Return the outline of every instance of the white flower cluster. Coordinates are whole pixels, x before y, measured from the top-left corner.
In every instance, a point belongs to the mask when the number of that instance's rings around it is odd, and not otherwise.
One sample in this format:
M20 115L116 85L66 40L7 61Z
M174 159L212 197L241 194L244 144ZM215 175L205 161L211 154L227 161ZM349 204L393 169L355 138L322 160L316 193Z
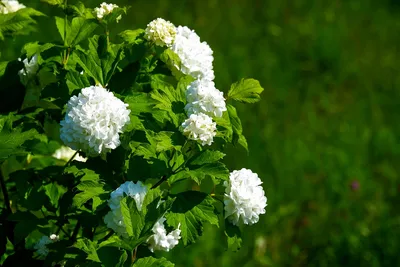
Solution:
M36 53L30 60L27 58L26 58L22 61L24 65L24 68L17 72L20 77L21 82L26 85L27 82L38 72L39 68L38 60L38 56ZM20 59L19 59L20 61L22 60Z
M116 8L118 8L118 5L114 4L108 4L104 2L101 5L100 3L100 7L96 7L94 10L95 13L97 18L100 19L101 19L105 16L111 13Z
M112 229L119 235L123 237L127 238L128 236L121 211L120 203L122 199L126 196L133 198L139 211L141 210L144 199L147 192L147 187L140 182L135 183L131 181L127 181L114 191L111 194L108 204L111 210L105 217L104 221L108 227Z
M185 108L189 115L202 113L212 117L221 117L224 111L226 111L226 105L224 97L222 92L215 88L214 82L206 80L196 80L190 84L187 90L186 95L187 101L188 103Z
M64 146L62 146L54 152L52 156L55 158L68 162L71 158L76 152L76 151L68 147ZM86 162L87 160L88 159L81 156L78 154L76 154L73 160L82 162Z
M0 14L5 14L12 13L16 12L21 9L26 8L26 6L20 3L16 0L1 0L0 3Z
M176 30L177 32L174 43L170 49L177 54L181 62L180 71L185 74L193 77L196 79L204 79L212 81L214 79L213 62L213 51L206 42L201 42L199 36L192 30L185 26L178 26Z
M212 121L211 117L202 113L198 114L191 114L189 118L182 124L183 129L184 128L183 132L189 139L201 141L203 146L206 145L212 145L213 139L216 134L216 123Z
M256 173L254 173L250 170L243 168L243 169L234 171L230 173L229 181L224 182L225 189L224 202L225 216L233 225L246 224L250 225L258 222L260 214L264 214L267 200L263 189L261 185L262 182Z
M59 240L59 236L54 234L53 234L49 236L51 237L46 236L42 236L40 240L35 244L34 249L36 249L38 254L41 256L45 257L48 255L49 251L49 250L47 247L48 244L55 242Z
M170 47L174 41L175 40L176 32L176 28L172 23L161 18L158 18L150 22L145 30L145 38L150 41L155 43L157 45L162 47L165 46Z
M181 238L180 234L181 232L180 228L180 224L178 225L178 229L176 229L167 234L167 232L164 226L164 222L167 220L163 217L156 222L157 223L153 226L152 230L154 234L146 241L149 245L149 249L152 253L156 250L168 251L174 247L179 243L179 239Z
M81 92L78 96L72 96L68 103L65 118L60 123L61 126L60 133L61 140L68 146L75 150L81 150L91 156L95 156L106 153L120 145L119 133L122 133L123 127L130 121L128 105L113 95L113 93L102 87L98 86L90 86L92 87L83 88Z

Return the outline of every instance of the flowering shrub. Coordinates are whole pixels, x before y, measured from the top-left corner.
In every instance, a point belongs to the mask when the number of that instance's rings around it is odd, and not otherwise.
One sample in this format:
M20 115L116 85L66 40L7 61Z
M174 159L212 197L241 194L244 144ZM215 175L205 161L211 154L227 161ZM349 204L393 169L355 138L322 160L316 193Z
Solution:
M145 29L128 29L119 34L119 40L110 40L112 25L122 19L129 9L105 2L95 8L86 8L83 3L68 6L65 0L44 0L49 4L64 11L65 17L55 17L54 24L60 34L60 42L40 43L34 40L24 46L20 59L8 62L0 62L0 79L6 90L23 87L24 98L15 100L1 107L0 124L0 140L1 186L4 205L1 212L2 264L11 266L33 262L40 265L87 266L174 266L164 258L155 258L153 251L169 251L179 244L188 245L196 241L206 223L225 228L227 247L238 249L241 243L240 228L259 222L259 214L264 214L267 200L258 175L247 169L231 172L222 161L225 155L222 151L229 144L247 149L247 142L233 102L253 103L258 101L263 90L255 79L243 79L232 85L225 95L214 86L213 51L194 31L185 26L177 26L160 18L150 22ZM1 0L0 38L26 33L35 24L34 17L43 15L14 1ZM20 16L19 27L13 27L9 16ZM205 181L212 182L212 188L206 189L199 186Z

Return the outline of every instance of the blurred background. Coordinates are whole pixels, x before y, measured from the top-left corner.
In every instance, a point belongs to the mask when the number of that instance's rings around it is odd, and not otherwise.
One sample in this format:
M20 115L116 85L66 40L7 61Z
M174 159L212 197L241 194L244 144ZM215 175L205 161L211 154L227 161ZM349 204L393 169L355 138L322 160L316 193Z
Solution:
M133 6L112 32L116 34L127 28L145 28L147 23L160 16L178 25L185 25L195 30L214 50L214 65L217 88L226 92L232 83L244 77L251 77L259 80L265 89L261 102L253 105L238 105L238 111L244 125L244 133L248 139L250 153L232 148L228 151L226 161L231 170L247 167L260 174L268 199L267 212L256 226L243 228L243 248L237 252L226 251L224 244L224 233L216 227L207 227L204 234L197 243L186 248L180 245L171 252L162 255L172 260L178 267L193 266L400 266L400 71L400 0L335 0L330 1L295 0L112 0L116 4ZM0 42L1 60L13 59L19 56L23 43L33 36ZM58 40L58 33L50 18L40 18L37 36L42 41ZM26 5L48 13L49 6L36 0L20 0ZM92 7L99 5L102 1L84 0L85 6Z

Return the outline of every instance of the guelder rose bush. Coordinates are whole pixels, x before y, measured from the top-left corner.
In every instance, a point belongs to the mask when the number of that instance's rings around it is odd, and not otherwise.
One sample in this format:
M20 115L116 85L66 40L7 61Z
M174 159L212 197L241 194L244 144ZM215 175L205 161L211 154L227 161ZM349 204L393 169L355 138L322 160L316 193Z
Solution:
M23 46L20 58L10 61L0 62L0 79L4 81L2 90L23 92L15 99L10 99L1 106L0 125L0 152L2 200L4 204L1 213L4 222L0 226L3 232L2 239L4 255L0 263L4 266L24 266L31 264L50 266L174 266L166 258L155 258L154 251L171 251L177 246L186 246L196 241L207 222L225 230L227 246L235 251L241 246L240 230L258 222L266 207L267 201L261 180L255 172L245 168L231 171L223 162L225 146L230 144L247 151L247 142L233 102L252 103L259 101L262 88L255 79L243 79L233 84L230 89L218 90L214 81L212 48L187 26L177 26L161 17L149 22L145 29L127 29L112 38L113 25L126 15L128 8L112 3L103 3L96 7L85 7L83 3L71 5L65 1L44 0L49 4L63 12L61 17L47 17L48 23L59 30L61 36L56 43L39 43L31 33L32 40ZM0 39L29 33L35 24L35 17L44 15L17 2L2 0L0 7ZM205 181L215 184L210 190L195 189ZM219 216L224 218L221 226ZM18 17L18 26L13 24Z

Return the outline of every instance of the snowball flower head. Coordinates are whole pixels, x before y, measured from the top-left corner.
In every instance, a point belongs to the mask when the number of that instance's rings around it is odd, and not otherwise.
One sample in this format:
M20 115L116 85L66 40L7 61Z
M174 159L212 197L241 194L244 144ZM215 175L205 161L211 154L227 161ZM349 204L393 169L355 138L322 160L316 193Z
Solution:
M1 0L0 3L0 14L5 14L12 13L16 12L21 9L26 8L26 6L22 4L15 0Z
M225 100L222 92L215 88L214 82L206 80L196 80L190 84L187 89L186 94L187 101L188 103L185 108L188 114L192 114L203 113L209 115L209 116L220 117L222 116L223 112L227 110Z
M38 254L43 257L46 257L49 252L49 250L47 247L47 245L57 241L59 240L59 236L54 234L53 234L49 236L51 237L46 236L42 236L40 240L35 244L34 249L36 249Z
M113 93L100 86L90 86L92 87L83 88L81 92L78 96L72 96L67 104L67 108L65 118L60 123L61 126L60 133L61 140L70 147L75 150L81 150L91 156L95 156L106 153L114 149L120 145L119 133L122 133L124 126L130 121L128 105L123 102L114 96Z
M146 241L149 245L149 249L152 253L156 250L168 251L174 247L179 243L179 239L181 238L180 234L181 232L180 228L180 224L178 225L178 229L176 229L167 234L167 232L164 226L164 222L167 220L163 217L158 220L154 226L153 225L152 231L154 234Z
M176 67L184 74L189 75L197 79L206 79L212 81L214 77L213 65L212 64L214 59L212 50L206 42L201 42L199 36L192 30L185 26L179 26L176 28L177 34L176 32L175 40L171 48L171 50L177 54L181 61L181 65Z
M120 201L126 196L128 196L135 200L136 205L139 211L142 209L143 202L147 191L147 187L140 182L135 183L131 181L127 181L114 191L111 194L108 204L111 210L105 217L104 220L107 226L115 231L119 235L127 238L128 236L121 211Z
M203 146L206 145L212 145L213 139L216 134L216 123L212 121L211 117L202 113L198 114L191 114L189 118L182 123L183 131L184 135L186 135L189 139L193 140L197 140L201 141Z
M24 68L19 71L18 74L22 83L25 84L27 83L29 79L36 75L36 74L39 69L38 59L38 55L36 53L29 61L28 58L27 58L22 61L24 65Z
M150 41L155 43L157 45L162 47L165 46L170 47L172 44L175 38L176 34L176 28L172 23L161 18L158 18L150 22L145 30L145 38Z
M256 173L254 173L250 170L243 168L244 169L234 171L230 173L229 181L224 182L225 189L224 202L225 216L233 225L246 224L250 225L258 222L260 214L264 214L267 200L265 196L264 191L261 185L262 182Z
M64 146L62 146L54 152L52 156L55 158L68 162L76 152L76 151L71 149L71 148ZM82 162L86 162L87 160L88 159L81 156L78 154L76 154L73 160Z
M100 19L101 19L105 16L111 13L116 8L118 8L118 5L114 4L108 4L104 2L101 5L100 3L100 7L96 7L94 10L95 13L97 18Z

